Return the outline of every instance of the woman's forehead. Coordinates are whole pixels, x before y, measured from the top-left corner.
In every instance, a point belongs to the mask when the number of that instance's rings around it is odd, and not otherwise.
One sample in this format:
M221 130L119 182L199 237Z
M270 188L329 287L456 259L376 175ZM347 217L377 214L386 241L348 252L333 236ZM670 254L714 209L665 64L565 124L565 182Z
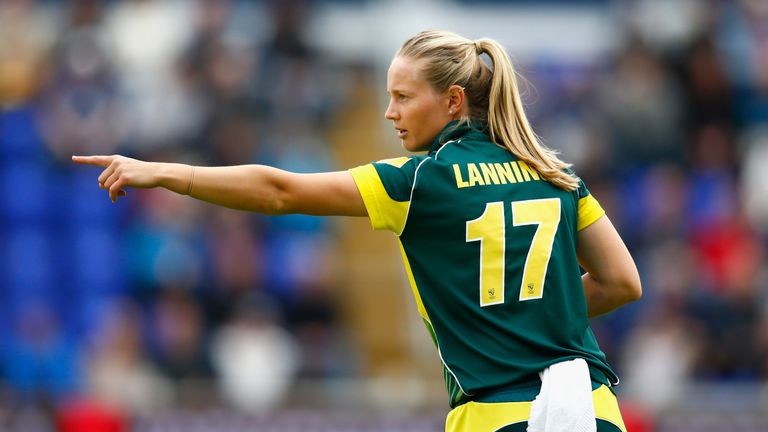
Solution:
M422 61L400 56L396 56L391 63L387 74L388 88L389 91L397 90L401 87L415 87L427 84L422 75Z

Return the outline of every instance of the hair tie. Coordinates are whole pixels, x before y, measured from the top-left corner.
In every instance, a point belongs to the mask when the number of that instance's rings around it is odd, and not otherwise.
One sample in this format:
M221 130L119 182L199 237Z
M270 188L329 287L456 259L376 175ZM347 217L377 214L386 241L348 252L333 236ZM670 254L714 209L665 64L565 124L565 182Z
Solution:
M475 48L475 50L478 55L482 53L482 49L479 42L477 41L473 41Z

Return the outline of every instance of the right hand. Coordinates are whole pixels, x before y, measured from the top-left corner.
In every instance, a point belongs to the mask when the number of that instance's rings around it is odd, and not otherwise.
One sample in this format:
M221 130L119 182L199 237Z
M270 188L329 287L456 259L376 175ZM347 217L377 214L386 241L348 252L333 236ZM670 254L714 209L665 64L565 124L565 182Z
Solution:
M158 184L158 179L156 175L156 169L153 163L134 159L119 155L106 156L102 155L96 155L94 156L72 156L72 161L76 163L100 166L100 167L105 168L98 178L99 187L108 190L109 196L112 202L116 202L119 196L126 196L125 187L148 188L156 187Z

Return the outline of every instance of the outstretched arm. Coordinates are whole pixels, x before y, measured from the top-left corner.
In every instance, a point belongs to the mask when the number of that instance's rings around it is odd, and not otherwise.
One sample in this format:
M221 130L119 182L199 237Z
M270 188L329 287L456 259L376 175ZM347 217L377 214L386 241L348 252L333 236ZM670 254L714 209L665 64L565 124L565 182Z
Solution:
M114 203L127 187L144 188L162 187L180 194L187 194L198 199L226 207L274 215L294 213L321 215L367 216L362 198L351 175L345 171L310 174L298 174L263 165L246 165L222 167L206 167L181 164L148 162L115 155L111 156L73 156L72 160L77 163L100 166L105 169L98 178L99 186L108 190L110 198Z
M594 317L611 311L629 302L640 299L642 292L640 278L635 264L627 248L607 216L603 216L589 226L579 231L577 253L580 264L588 272L582 278L587 301L589 317Z

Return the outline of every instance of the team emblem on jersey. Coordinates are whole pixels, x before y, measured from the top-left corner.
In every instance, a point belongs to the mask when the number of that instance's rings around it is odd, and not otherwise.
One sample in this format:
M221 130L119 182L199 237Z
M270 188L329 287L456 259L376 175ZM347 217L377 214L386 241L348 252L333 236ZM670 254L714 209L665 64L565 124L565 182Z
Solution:
M534 285L533 283L529 283L527 286L527 287L529 294L533 294L534 290Z
M495 298L495 294L496 292L495 288L490 288L488 291L488 293L491 298L491 299Z

